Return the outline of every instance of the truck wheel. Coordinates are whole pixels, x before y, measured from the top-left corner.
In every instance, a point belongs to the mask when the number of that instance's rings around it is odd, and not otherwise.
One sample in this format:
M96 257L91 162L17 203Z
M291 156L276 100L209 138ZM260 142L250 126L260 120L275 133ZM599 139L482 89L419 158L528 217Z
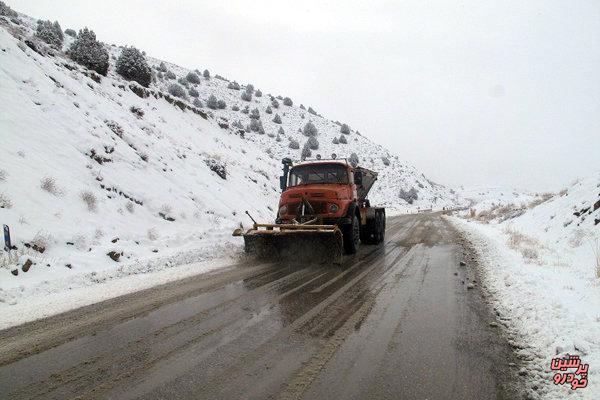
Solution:
M357 250L359 244L360 238L360 227L359 223L358 218L354 215L350 224L346 225L343 234L343 239L344 249L347 254L355 254Z
M383 214L384 213L377 213L376 224L376 240L375 238L376 243L380 243L384 241L385 233L385 218Z

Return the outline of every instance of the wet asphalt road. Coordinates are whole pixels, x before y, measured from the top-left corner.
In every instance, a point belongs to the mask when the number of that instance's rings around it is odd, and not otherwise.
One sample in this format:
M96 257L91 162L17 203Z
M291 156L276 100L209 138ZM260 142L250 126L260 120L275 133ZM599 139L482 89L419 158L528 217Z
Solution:
M493 321L476 283L474 290L466 287L477 278L473 266L460 267L459 260L471 258L465 242L438 213L388 218L386 243L379 246L362 246L357 255L345 258L342 266L266 264L251 261L219 271L150 289L0 332L0 398L7 399L336 399L514 399L508 364L514 357L497 329L488 324Z

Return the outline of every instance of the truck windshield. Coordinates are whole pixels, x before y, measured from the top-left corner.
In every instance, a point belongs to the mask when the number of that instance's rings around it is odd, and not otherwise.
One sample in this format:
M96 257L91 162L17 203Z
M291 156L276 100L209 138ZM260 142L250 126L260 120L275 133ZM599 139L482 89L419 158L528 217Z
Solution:
M306 184L348 184L348 179L347 168L339 164L315 164L313 165L305 165L293 167L290 173L288 186L291 187Z

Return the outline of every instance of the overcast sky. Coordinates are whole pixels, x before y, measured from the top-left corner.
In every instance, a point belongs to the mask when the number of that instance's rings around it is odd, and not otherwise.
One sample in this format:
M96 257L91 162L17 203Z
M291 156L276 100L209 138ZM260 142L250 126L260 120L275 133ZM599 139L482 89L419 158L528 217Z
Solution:
M13 8L37 18L59 20L63 29L89 26L103 42L135 45L155 57L187 67L209 70L242 83L251 83L266 92L290 96L297 103L308 104L327 117L344 122L387 147L437 181L451 185L500 185L539 190L559 188L600 168L600 0L530 1L353 1L198 1L100 0L88 1L4 0Z

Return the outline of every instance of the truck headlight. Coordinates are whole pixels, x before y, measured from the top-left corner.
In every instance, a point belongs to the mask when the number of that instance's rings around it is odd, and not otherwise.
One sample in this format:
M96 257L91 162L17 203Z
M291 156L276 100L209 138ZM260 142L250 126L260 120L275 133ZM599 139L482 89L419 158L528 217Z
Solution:
M335 213L339 210L339 206L336 204L333 203L329 205L329 209L330 213Z
M284 205L279 208L279 212L278 213L280 217L281 217L287 213L288 209L287 205Z

